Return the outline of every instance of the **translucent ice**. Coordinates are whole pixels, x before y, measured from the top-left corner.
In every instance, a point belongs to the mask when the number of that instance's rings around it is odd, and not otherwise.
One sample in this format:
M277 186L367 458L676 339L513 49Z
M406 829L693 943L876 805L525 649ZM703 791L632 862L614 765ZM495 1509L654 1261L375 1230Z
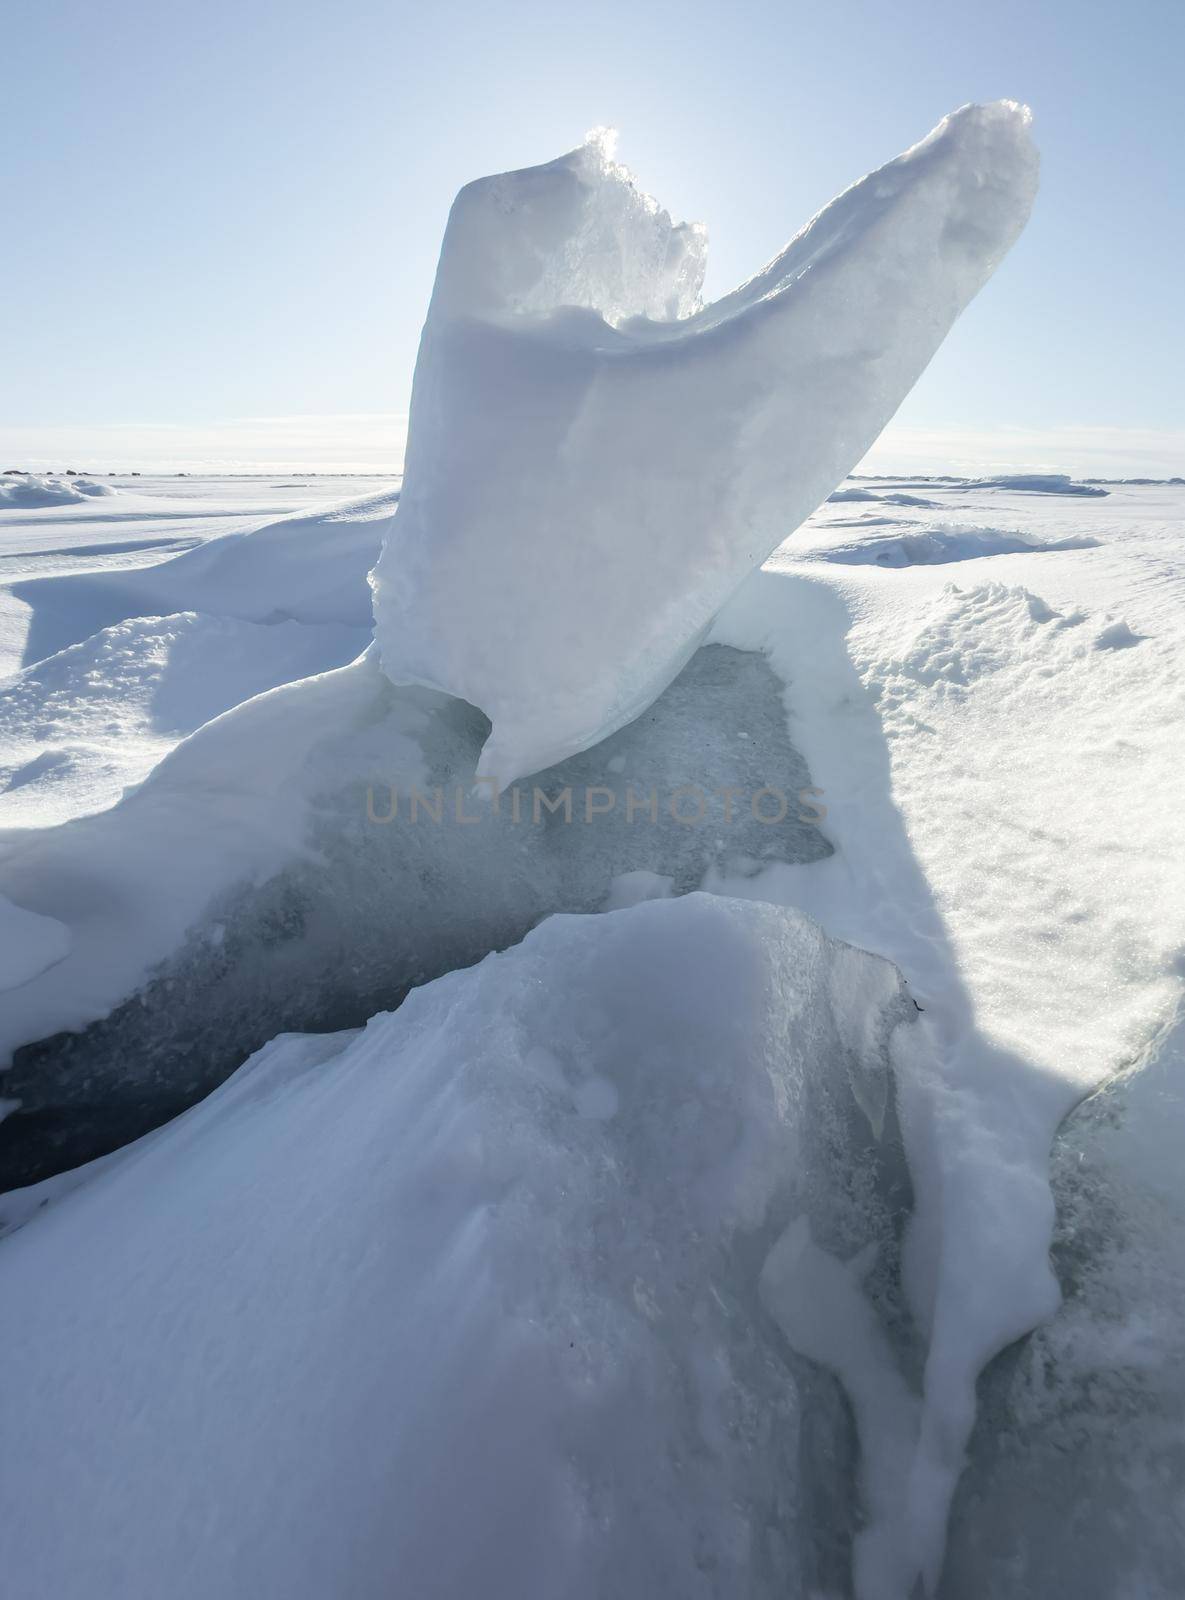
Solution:
M704 238L645 199L599 141L547 165L477 181L461 191L450 215L416 371L403 497L375 576L377 626L384 669L394 681L440 688L480 707L493 724L481 771L505 783L589 746L640 713L676 674L729 594L857 464L1025 223L1035 193L1037 164L1025 108L1003 102L957 110L919 144L840 195L752 280L703 310L697 308Z

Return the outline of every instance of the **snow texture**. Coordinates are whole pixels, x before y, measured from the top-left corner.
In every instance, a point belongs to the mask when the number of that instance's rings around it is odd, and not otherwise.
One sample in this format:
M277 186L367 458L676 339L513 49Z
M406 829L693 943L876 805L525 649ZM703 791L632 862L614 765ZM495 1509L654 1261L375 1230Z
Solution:
M1083 1600L1177 1596L1185 1562L1179 1531L1181 1375L1175 1335L1180 1035L1165 1033L1179 1003L1185 895L1180 844L1184 586L1179 487L1115 485L1105 500L949 483L926 484L933 508L894 503L918 484L884 482L876 490L891 539L1007 524L1027 541L1015 551L970 537L960 560L891 568L828 558L853 537L850 502L828 504L738 592L686 672L641 719L546 777L600 785L777 780L788 730L808 757L835 855L750 836L713 851L713 830L625 827L619 807L607 823L495 839L481 828L399 830L365 823L365 779L431 758L436 773L472 773L485 725L461 704L391 687L372 660L253 699L189 737L137 792L103 816L3 839L0 869L10 902L68 926L75 946L52 967L2 996L1 1020L17 1039L120 1007L61 1052L61 1079L111 1104L131 1073L192 1099L196 1061L291 1026L333 1026L335 995L363 969L352 1016L374 1012L382 970L416 981L515 938L552 907L667 901L703 880L732 897L802 906L834 936L890 956L924 1011L894 1054L897 1103L915 1197L899 1274L892 1245L870 1267L855 1234L841 1242L777 1214L752 1273L795 1383L813 1395L773 1521L817 1593L845 1593L852 1547L862 1600L909 1596L919 1569L943 1600L1053 1592L1064 1575ZM89 1167L2 1202L6 1222L48 1212L4 1248L35 1238L72 1184L80 1209L98 1192ZM599 1070L572 1091L581 1124L613 1131L630 1113L616 1070ZM1066 1125L1050 1196L1047 1146L1059 1121L1084 1092L1135 1062L1127 1089ZM848 1084L878 1153L897 1146L876 1073ZM858 1481L839 1408L812 1373L816 1355L849 1389L864 1430ZM194 1249L171 1269L196 1300L221 1283L227 1255ZM62 663L26 678L26 730L60 704ZM252 1326L270 1361L290 1346L292 1320L284 1294ZM90 550L122 532L120 496L77 525ZM62 1362L91 1359L59 1274ZM30 1054L9 1073L10 1098L36 1100L39 1059ZM876 1314L816 1322L863 1283ZM110 1546L138 1538L135 1508L110 1502ZM180 1429L202 1495L207 1477L198 1423ZM555 1022L532 1043L558 1057L567 1036L559 986ZM804 1274L813 1292L795 1303L779 1292L779 1266ZM135 1431L108 1438L112 1494ZM127 1252L154 1212L139 1199L126 1219ZM73 1392L76 1413L109 1390L89 1376ZM316 1446L343 1461L345 1433L324 1428ZM996 1352L1041 1320L1047 1327L1019 1353ZM0 1131L30 1145L19 1108ZM941 1566L946 1505L952 1505L946 1574ZM109 674L110 708L118 716L120 674ZM878 1533L863 1538L864 1517L879 1505ZM102 667L105 640L78 658ZM311 1134L301 1181L318 1167ZM1059 1312L1048 1249L1067 1299ZM47 598L75 578L41 580ZM204 1159L221 1171L212 1132ZM973 1426L976 1381L986 1414Z
M116 492L112 486L82 477L64 479L21 474L0 478L0 508L35 509L66 504L80 504L91 498L110 495Z
M420 365L409 492L298 513L285 485L119 485L119 495L1 509L0 650L23 668L0 698L1 839L0 1038L16 1054L0 1099L4 1169L58 1174L0 1202L2 1565L17 1600L417 1593L989 1600L1176 1600L1185 1590L1181 1136L1185 618L1181 485L1078 485L1060 475L850 482L833 497L826 441L873 423L1020 214L1032 162L1019 112L964 111L916 150L839 198L767 273L713 308L695 309L704 241L640 196L600 142L552 166L471 187L453 214ZM524 830L490 809L417 828L370 814L369 786L454 784L467 804L483 741L507 766L575 748L667 680L683 649L691 659L640 717L535 777L614 806ZM631 825L626 793L688 784L811 786L819 822ZM390 527L377 585L383 655L417 649L451 692L391 683L373 651L340 666L367 631L367 570ZM797 425L819 464L811 520L740 586L735 581L801 513ZM265 1040L289 1029L210 1099L161 1129ZM73 1172L58 1169L156 1126L137 1143Z
M1021 232L1033 201L1038 167L1025 108L1006 102L958 110L915 147L842 193L750 281L703 310L696 307L703 239L642 197L598 141L545 166L474 182L461 191L450 215L415 375L403 497L375 575L375 616L384 669L394 682L434 686L478 706L494 725L480 770L503 785L590 746L640 713L678 672L731 592L861 459L961 313Z
M850 524L833 520L831 526L876 527L877 531L835 545L820 555L823 559L845 563L901 567L924 564L944 564L1003 554L1088 548L1098 541L1077 536L1045 541L1030 533L972 525L931 524L915 532L899 532L899 522L878 517ZM919 503L902 496L902 501L892 502L915 505Z
M836 1579L800 1462L811 1428L836 1425L834 1388L789 1352L759 1304L762 1287L789 1318L826 1262L893 1254L895 1224L879 1151L852 1086L888 1096L888 1038L914 1015L889 964L831 941L798 913L695 895L587 918L551 917L518 948L428 985L360 1033L278 1038L202 1105L53 1197L0 1249L0 1333L10 1380L1 1387L0 1556L10 1594L69 1600L239 1600L422 1595L591 1600L610 1594L786 1598ZM854 1278L844 1298L806 1313L853 1378L880 1359L829 1317L875 1316ZM806 1276L783 1253L762 1264L790 1216L821 1241Z

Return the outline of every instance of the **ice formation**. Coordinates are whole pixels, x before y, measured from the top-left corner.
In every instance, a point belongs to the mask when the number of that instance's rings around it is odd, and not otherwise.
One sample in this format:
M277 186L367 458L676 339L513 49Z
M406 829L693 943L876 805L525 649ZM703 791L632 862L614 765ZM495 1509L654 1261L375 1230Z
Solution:
M761 1295L732 1319L726 1357L744 1380L755 1348L770 1354L775 1383L756 1377L779 1491L769 1523L779 1577L799 1561L799 1595L850 1593L853 1548L860 1600L917 1593L912 1573L941 1563L945 1505L955 1492L942 1600L1066 1593L1178 1600L1185 1557L1180 1518L1180 1030L1130 1083L1076 1114L1061 1135L1054 1190L1062 1210L1054 1259L1067 1301L1041 1334L1004 1353L978 1378L985 1416L970 1430L979 1367L1055 1305L1047 1143L1063 1111L1146 1044L1180 1000L1184 593L1179 487L1113 488L1110 499L980 488L965 481L880 483L873 509L902 553L942 553L892 570L850 557L881 530L853 534L851 502L826 506L750 579L718 617L709 643L640 719L540 779L549 792L564 783L617 786L618 806L594 827L374 827L366 818L366 782L431 765L431 782L471 773L487 724L461 700L395 688L371 658L238 706L194 734L133 794L98 818L0 837L0 888L22 915L0 924L0 950L54 962L0 996L6 1042L36 1039L55 1028L86 1027L21 1050L0 1084L9 1150L85 1131L83 1112L125 1119L112 1144L198 1096L255 1045L282 1030L343 1027L391 1007L407 984L478 959L559 907L596 910L677 896L705 885L729 898L800 905L832 936L881 953L904 973L922 1009L894 1054L895 1097L882 1070L842 1075L876 1171L907 1153L893 1214L910 1213L901 1278L891 1237L875 1260L850 1237L772 1205L766 1232L720 1249ZM251 1550L284 1561L272 1529L294 1526L279 1498L286 1486L308 1487L300 1530L338 1537L326 1510L340 1513L357 1550L375 1524L345 1490L365 1476L350 1420L335 1427L333 1401L344 1397L343 1350L378 1399L399 1275L430 1267L394 1244L389 1157L404 1152L378 1101L396 1091L381 1021L382 1065L359 1075L382 1149L362 1172L340 1159L330 1056L350 1040L285 1040L208 1106L136 1149L0 1199L0 1225L33 1220L0 1248L0 1306L19 1288L38 1309L38 1344L14 1342L14 1431L47 1429L26 1460L44 1490L42 1522L6 1528L14 1560L55 1562L68 1579L96 1552L148 1572L145 1594L195 1551L181 1498L212 1510L216 1536L193 1557L242 1579L219 1590L237 1599L261 1592ZM818 783L828 812L814 845L767 830L625 826L620 795L683 781ZM160 621L121 627L21 677L20 742L38 723L82 710L87 676L98 672L94 713L137 721L140 668L186 635ZM656 1130L636 1126L631 1041L656 1037L664 995L654 962L673 930L647 923L633 959L649 988L613 1061L574 1083L566 1113L586 1134L645 1142L652 1195L659 1162L683 1149L686 1117ZM269 537L239 586L245 539L157 569L125 603L184 605L187 591L228 614L240 599L265 614L269 588L304 610L284 539ZM449 1121L458 1058L483 1049L480 1015L499 1016L494 984L475 991L441 1081L439 1172L464 1170L479 1125L486 1150L538 1128L509 1113ZM573 963L527 965L554 1005L518 1037L541 1073L563 1056L595 934ZM214 1477L239 1443L223 1401L266 1383L262 1438L288 1426L232 1509ZM603 1228L608 1255L623 1234L639 1242L654 1216L608 1165ZM348 564L363 591L361 526L310 518L287 526L327 570L336 530L349 540ZM433 1525L442 1586L472 1450L455 1451L439 1504L452 1513ZM192 1446L154 1479L140 1429L158 1408ZM644 1392L646 1441L684 1438L682 1389ZM74 575L37 584L39 617L96 616ZM127 539L123 498L95 502L77 537ZM740 1474L743 1501L757 1478L737 1452L694 1506L723 1506ZM465 1386L425 1392L427 1461ZM568 1284L567 1230L540 1239L534 1272ZM5 553L45 537L58 513L15 514ZM198 1308L203 1347L163 1326L165 1304ZM656 1593L683 1553L677 1533L637 1592ZM229 1262L248 1249L248 1299L224 1293ZM188 706L226 683L191 659ZM819 1160L819 1120L797 1122L804 1160ZM693 1007L718 983L702 965L688 967ZM133 1314L112 1357L120 1285ZM298 1135L290 1097L308 1092L308 1132ZM604 1298L590 1292L587 1340L603 1325ZM420 1549L410 1517L393 1528L402 1551ZM151 1294L132 1291L130 1261L146 1262ZM298 1425L312 1395L325 1425L306 1434ZM845 1386L861 1425L862 1462L855 1460ZM53 1441L71 1437L68 1496ZM667 1478L642 1514L659 1520L669 1502ZM310 1305L309 1362L292 1344ZM790 736L809 760L809 780L791 764ZM202 1355L230 1350L235 1376ZM467 1438L518 1438L476 1425Z
M436 688L392 683L372 651L338 669L370 618L365 577L396 505L393 493L227 535L141 571L148 503L69 494L31 515L9 498L0 529L34 563L68 520L107 565L0 588L11 659L40 657L0 699L0 775L47 814L52 781L78 810L108 739L140 750L102 782L147 780L101 815L0 834L0 1043L17 1057L0 1086L0 1166L59 1174L0 1203L0 1325L10 1382L0 1388L0 1561L14 1593L78 1599L390 1593L753 1596L1177 1598L1182 1592L1181 1136L1183 855L1180 489L1080 486L1058 475L851 484L739 589L735 579L831 485L1020 224L1033 174L1021 112L972 108L831 206L765 274L712 309L696 309L704 240L641 197L599 142L551 166L470 187L451 219L417 385L408 495L377 578L381 645L392 677L405 650ZM821 785L827 825L629 824L623 796L687 783ZM564 755L538 782L616 801L595 823L456 817L488 732L496 776ZM366 798L372 782L451 786L441 827L380 825ZM184 1108L277 1032L247 1069L176 1123L85 1168L57 1171ZM1122 1065L1133 1070L1064 1123L1048 1185L1049 1140L1072 1105ZM579 750L661 687L687 650L691 660L634 722Z
M488 723L463 703L429 691L392 687L370 652L350 666L258 696L196 731L112 810L56 828L13 830L0 853L0 892L69 928L72 946L60 965L26 982L0 1005L0 1053L19 1052L3 1081L23 1106L0 1131L0 1183L26 1182L110 1149L185 1108L279 1030L352 1025L399 1002L409 987L515 941L548 912L601 910L621 877L686 893L713 864L817 859L831 848L796 800L811 777L788 738L779 681L760 656L711 645L700 651L641 721L540 777L543 796L570 795L571 813L535 806L533 783L493 815L465 799ZM692 770L705 799L704 826L676 822L670 803ZM754 819L750 798L770 784L794 802L776 824ZM431 800L440 788L438 816L412 813L413 790ZM736 797L725 824L723 788Z
M637 716L682 666L725 599L858 462L1024 226L1035 194L1037 165L1025 108L1003 102L958 110L910 150L842 193L749 282L704 309L697 307L704 239L645 199L599 140L547 165L474 182L461 191L450 215L415 375L403 497L375 576L375 616L384 669L393 681L437 687L477 705L493 724L481 771L502 783L551 765Z
M761 1270L789 1215L808 1220L821 1252L880 1254L882 1271L834 1306L840 1316L888 1282L899 1203L852 1083L888 1084L888 1037L916 1016L888 963L833 942L796 913L695 894L595 917L551 917L518 948L424 987L359 1033L278 1038L199 1108L115 1158L4 1243L0 1258L0 1339L13 1380L0 1386L0 1561L13 1595L95 1600L416 1595L518 1600L671 1594L686 1600L779 1600L842 1582L834 1545L849 1510L801 1471L810 1429L840 1424L836 1387L790 1353L759 1305L763 1291L784 1311L804 1292L784 1251ZM857 1372L863 1359L856 1336L831 1329Z

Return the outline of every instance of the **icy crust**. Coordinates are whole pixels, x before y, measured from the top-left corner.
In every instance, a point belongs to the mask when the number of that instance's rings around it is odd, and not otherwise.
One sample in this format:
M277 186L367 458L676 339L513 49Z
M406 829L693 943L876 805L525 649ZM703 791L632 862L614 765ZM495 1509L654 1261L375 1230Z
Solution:
M494 724L481 772L504 783L589 746L642 711L681 668L728 594L838 483L869 448L967 304L1021 232L1035 194L1037 161L1024 108L1004 102L954 112L920 144L843 193L752 280L711 306L673 320L653 320L654 305L686 310L699 277L686 266L697 240L682 239L672 279L676 234L600 152L581 152L546 166L481 181L462 190L448 227L416 370L403 497L374 577L376 622L384 669L393 681L437 687L477 705Z
M856 1078L888 1090L887 1041L911 1009L889 964L833 942L795 912L695 895L595 917L551 917L518 948L428 985L359 1033L278 1038L199 1108L109 1162L0 1245L0 1334L14 1381L3 1386L0 1558L13 1593L71 1600L375 1597L397 1593L549 1600L557 1596L799 1597L840 1588L851 1481L818 1492L845 1457L845 1419L829 1380L797 1359L760 1304L769 1295L786 1318L823 1268L864 1252L847 1288L875 1345L877 1265L893 1252L892 1144L878 1146L851 1087ZM794 1218L816 1240L807 1285L795 1291L795 1262L771 1247ZM831 1332L856 1370L869 1358L857 1325Z

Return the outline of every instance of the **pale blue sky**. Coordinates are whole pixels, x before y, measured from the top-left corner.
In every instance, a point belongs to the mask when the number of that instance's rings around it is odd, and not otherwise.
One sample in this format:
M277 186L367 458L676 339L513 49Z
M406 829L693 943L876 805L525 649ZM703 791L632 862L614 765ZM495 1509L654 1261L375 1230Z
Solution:
M229 426L230 419L326 418L293 427L292 462L313 461L321 432L327 460L353 461L345 413L360 414L358 465L397 456L410 375L444 221L455 189L472 176L552 158L601 122L620 128L619 156L675 215L708 222L710 295L749 275L837 190L922 136L946 111L970 99L1013 97L1031 104L1043 160L1042 192L1027 235L959 325L901 412L895 439L932 440L935 457L1089 467L1092 447L1103 471L1185 471L1182 320L1183 0L1034 0L691 4L619 0L584 8L542 0L454 0L411 7L379 0L212 0L180 7L134 0L9 0L0 83L0 453L39 451L122 455L164 437L182 458L286 461L284 423Z

